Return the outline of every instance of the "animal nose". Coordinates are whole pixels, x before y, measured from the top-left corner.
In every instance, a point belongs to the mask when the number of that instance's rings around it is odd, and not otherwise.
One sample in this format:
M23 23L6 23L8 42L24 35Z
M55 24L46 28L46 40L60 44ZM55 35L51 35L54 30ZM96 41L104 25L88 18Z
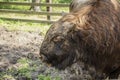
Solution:
M42 61L46 61L47 59L47 57L45 55L45 51L42 47L40 50L40 54L39 52L40 56L40 58Z

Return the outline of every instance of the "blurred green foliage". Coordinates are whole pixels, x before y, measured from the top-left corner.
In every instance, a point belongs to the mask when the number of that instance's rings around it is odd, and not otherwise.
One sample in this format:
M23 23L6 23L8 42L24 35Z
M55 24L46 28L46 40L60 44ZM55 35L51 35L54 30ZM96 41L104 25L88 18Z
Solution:
M72 0L52 0L53 3L68 3ZM32 2L32 0L0 0L1 1L9 1L7 2L13 1L17 1L15 2L19 1L17 2L24 2L22 1L28 2ZM41 0L41 2L45 2L47 0Z
M51 76L47 75L49 76L46 76L41 74L39 75L38 76L38 80L62 80L60 79L62 78L58 77L53 78L55 79L51 78Z
M13 5L0 5L0 9L10 9L23 10L29 10L31 6L27 6ZM32 2L32 0L0 0L0 1L13 2ZM53 3L70 3L71 0L52 0ZM45 3L47 1L45 0L41 0L41 3ZM41 7L41 11L42 9L44 12L45 8L46 7Z

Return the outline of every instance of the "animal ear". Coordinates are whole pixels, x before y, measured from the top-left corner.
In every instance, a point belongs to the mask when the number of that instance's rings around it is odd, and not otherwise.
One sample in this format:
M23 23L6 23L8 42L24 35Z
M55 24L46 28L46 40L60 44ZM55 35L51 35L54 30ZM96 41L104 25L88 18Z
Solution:
M83 39L89 37L91 35L91 31L89 30L80 30L76 32L78 33L77 34L79 38Z
M74 26L74 24L70 22L65 22L61 25L64 26L64 30L63 34L66 35L73 30Z
M91 31L89 30L76 30L78 31L74 31L72 35L72 38L74 41L78 40L82 40L90 36L91 35Z

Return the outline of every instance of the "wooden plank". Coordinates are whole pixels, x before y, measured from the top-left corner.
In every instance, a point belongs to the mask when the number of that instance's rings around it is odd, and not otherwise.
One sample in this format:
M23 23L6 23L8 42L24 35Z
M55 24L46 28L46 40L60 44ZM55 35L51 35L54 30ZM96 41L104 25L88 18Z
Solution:
M52 12L52 7L48 6L46 8L47 13L48 12ZM49 15L47 15L47 20L51 20L51 16ZM46 3L52 3L52 0L46 0Z
M0 19L12 21L19 21L28 22L41 23L46 23L50 24L55 22L57 21L44 20L37 20L25 19L12 18L10 18L0 17Z
M47 3L31 3L19 2L0 2L0 5L18 5L31 6L31 5L34 6L34 5L39 6L45 6L58 7L69 7L69 4L65 4L59 3L60 4Z
M27 14L31 14L44 15L49 15L58 16L62 16L62 13L50 12L40 12L30 11L26 11L14 10L4 9L0 9L0 12L10 13L14 13Z

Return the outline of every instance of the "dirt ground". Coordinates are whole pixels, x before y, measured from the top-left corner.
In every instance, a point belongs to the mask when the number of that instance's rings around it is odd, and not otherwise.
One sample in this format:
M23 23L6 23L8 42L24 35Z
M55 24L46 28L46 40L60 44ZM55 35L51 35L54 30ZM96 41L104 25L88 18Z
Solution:
M39 77L42 75L46 76L50 76L51 78L51 80L91 80L91 78L87 71L84 71L81 65L80 67L77 63L73 65L65 70L61 71L57 70L54 68L46 66L39 58L39 51L41 43L43 40L43 36L39 35L41 34L37 32L32 32L14 31L9 31L4 28L0 28L0 80L48 80L50 79L46 79ZM22 65L23 65L22 68L26 65L26 62L24 60L28 61L27 62L27 67L21 70L20 67ZM22 63L20 63L20 60L23 60ZM59 77L59 79L57 78L55 77Z
M40 45L43 40L43 36L40 35L40 33L32 32L14 31L9 31L4 28L0 28L0 78L1 76L0 80L38 80L38 75L42 75L49 76L55 80L80 80L82 77L82 80L86 79L87 78L91 76L87 75L83 75L84 73L80 71L82 69L80 68L79 68L77 64L75 64L71 67L73 68L67 68L66 70L62 71L57 70L51 67L46 66L44 63L43 64L39 58L39 51ZM22 74L19 73L21 72L17 69L23 64L20 64L18 60L20 60L21 59L29 59L30 61L28 62L30 70L28 70L29 72L29 79L24 73L28 72L26 71L24 69ZM60 77L62 79L54 79L56 77ZM10 77L6 77L3 75L10 75ZM34 68L34 70L31 70L31 68ZM23 66L25 64L24 62ZM35 67L33 66L36 65Z

